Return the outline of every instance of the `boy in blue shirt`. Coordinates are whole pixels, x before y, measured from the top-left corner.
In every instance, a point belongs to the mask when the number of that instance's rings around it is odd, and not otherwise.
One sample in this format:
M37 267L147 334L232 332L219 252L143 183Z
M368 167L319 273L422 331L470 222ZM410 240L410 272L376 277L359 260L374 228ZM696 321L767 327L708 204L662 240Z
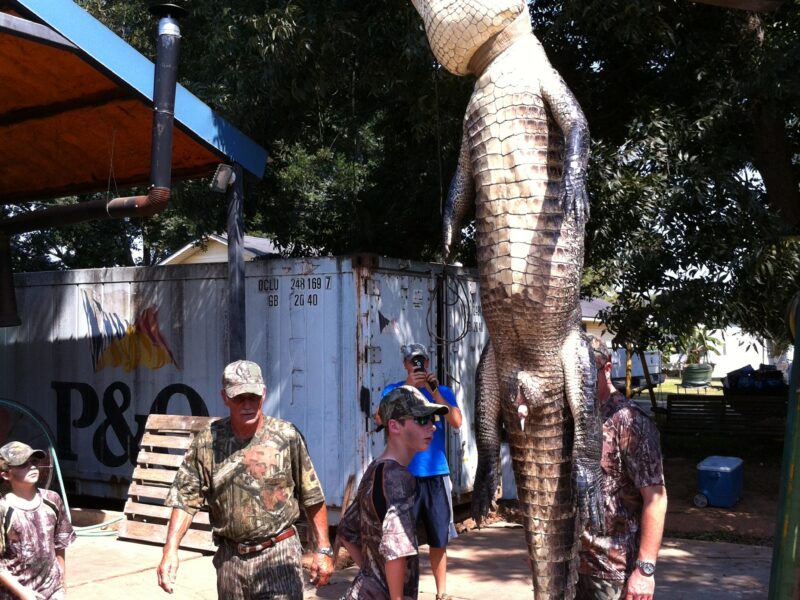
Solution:
M407 468L417 479L418 497L415 507L418 517L418 524L425 529L430 550L430 559L437 590L436 600L445 600L449 598L446 592L447 556L446 549L449 539L456 537L452 513L452 486L449 475L450 471L445 451L445 420L451 427L460 428L462 416L452 389L439 383L435 373L429 372L429 353L424 345L416 343L401 347L404 367L407 373L406 379L389 385L383 390L382 396L402 385L414 386L420 390L429 402L449 406L449 412L435 423L436 429L431 443L427 450L416 454Z

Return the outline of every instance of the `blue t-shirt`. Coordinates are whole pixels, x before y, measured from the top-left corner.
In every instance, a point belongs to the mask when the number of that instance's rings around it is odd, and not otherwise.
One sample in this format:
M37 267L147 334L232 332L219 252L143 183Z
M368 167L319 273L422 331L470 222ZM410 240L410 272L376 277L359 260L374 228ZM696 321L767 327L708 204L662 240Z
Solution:
M444 417L440 416L435 425L436 429L431 443L426 451L416 453L411 462L407 467L410 472L417 477L425 477L443 475L448 475L450 471L445 451ZM454 392L449 386L439 385L437 390L447 403L454 407L458 407ZM394 389L405 384L405 380L385 386L381 398ZM430 402L434 402L431 391L427 388L418 388Z

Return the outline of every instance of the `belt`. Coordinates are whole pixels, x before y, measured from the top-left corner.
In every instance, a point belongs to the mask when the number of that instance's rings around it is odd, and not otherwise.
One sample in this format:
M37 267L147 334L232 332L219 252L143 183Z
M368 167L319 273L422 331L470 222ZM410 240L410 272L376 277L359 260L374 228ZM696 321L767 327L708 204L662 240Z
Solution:
M282 532L262 542L251 544L245 544L241 543L237 544L237 550L240 555L245 555L259 552L265 549L273 546L279 542L293 537L296 533L294 527L290 527Z

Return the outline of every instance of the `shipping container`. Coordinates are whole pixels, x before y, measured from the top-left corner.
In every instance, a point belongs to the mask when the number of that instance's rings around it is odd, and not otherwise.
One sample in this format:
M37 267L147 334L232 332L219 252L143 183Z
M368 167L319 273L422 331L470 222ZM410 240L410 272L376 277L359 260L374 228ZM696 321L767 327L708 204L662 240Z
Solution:
M221 372L228 359L227 308L227 264L205 264L141 268L120 268L22 274L15 277L22 326L0 329L0 397L22 403L38 412L54 432L59 459L70 493L124 499L147 414L223 415L227 412L220 397ZM373 419L384 385L405 378L400 347L415 340L428 346L441 381L453 387L465 417L461 429L449 432L448 449L456 498L461 498L472 489L477 460L472 424L474 413L474 372L486 338L475 274L467 270L373 256L288 259L278 258L246 263L246 357L261 364L268 388L264 412L294 422L304 435L331 508L341 507L347 477L359 477L370 461L384 449L383 433L374 433Z

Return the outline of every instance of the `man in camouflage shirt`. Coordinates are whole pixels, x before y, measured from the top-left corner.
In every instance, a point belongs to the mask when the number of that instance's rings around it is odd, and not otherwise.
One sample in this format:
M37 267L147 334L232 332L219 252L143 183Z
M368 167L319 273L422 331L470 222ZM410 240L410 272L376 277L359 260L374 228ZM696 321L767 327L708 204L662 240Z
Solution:
M611 380L611 360L605 345L595 338L592 342L598 373L597 397L603 424L603 447L602 451L603 489L607 535L600 536L586 530L582 535L577 600L610 600L623 599L647 600L653 597L655 586L655 565L662 537L667 504L659 436L654 423L637 405L615 389Z
M218 596L226 600L274 598L300 600L303 596L301 557L302 549L294 527L302 503L319 545L311 567L311 581L319 586L327 584L333 570L324 495L301 434L292 423L263 415L262 407L266 392L259 366L249 361L235 361L224 369L222 397L231 415L213 423L194 438L168 494L166 504L173 507L162 560L157 572L159 585L171 594L178 570L178 547L196 512L207 503L213 532L219 544L213 563L217 571Z
M348 508L339 525L338 533L360 570L345 596L345 600L416 600L418 592L419 569L414 508L416 496L416 479L406 468L415 454L428 448L436 430L434 422L436 415L446 415L449 407L428 402L419 390L412 386L399 386L384 396L379 407L380 429L385 427L387 432L387 445L381 456L369 465L362 478L355 501Z

